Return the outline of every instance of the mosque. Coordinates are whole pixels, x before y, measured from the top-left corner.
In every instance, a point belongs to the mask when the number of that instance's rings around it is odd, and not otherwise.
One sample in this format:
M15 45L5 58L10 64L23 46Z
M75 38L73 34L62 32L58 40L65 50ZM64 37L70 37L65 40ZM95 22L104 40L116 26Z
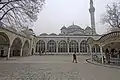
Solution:
M36 52L41 53L39 52L43 53L46 52L44 53L51 54L70 54L74 52L76 52L78 54L89 54L89 45L87 43L87 39L90 37L94 38L92 39L96 39L102 36L100 34L99 36L96 32L95 27L95 22L94 15L95 9L93 5L93 1L91 0L90 1L90 9L89 9L91 20L91 27L88 26L84 29L83 29L79 26L74 24L74 22L72 25L68 26L69 27L63 26L61 29L61 33L57 35L58 34L53 33L49 34L45 33L43 33L36 37L37 42L36 43ZM99 53L100 52L99 47L98 45L95 45L92 50L93 50L94 53L95 51Z
M43 54L71 54L75 52L78 54L87 54L96 53L100 53L102 54L104 50L103 49L103 48L112 47L118 46L118 43L113 43L115 42L119 42L120 40L120 31L113 31L108 33L104 35L100 35L96 33L95 26L95 20L94 15L95 9L93 5L93 1L91 0L90 1L90 9L89 9L91 21L91 27L88 26L84 29L83 30L80 26L73 24L67 27L65 26L64 25L61 29L61 33L57 35L58 34L53 33L49 34L45 33L43 33L38 36L35 35L32 29L25 28L24 30L20 31L20 32L11 27L6 27L0 26L0 56L2 57L6 57L8 60L10 57L17 56L28 56L32 55L36 53Z

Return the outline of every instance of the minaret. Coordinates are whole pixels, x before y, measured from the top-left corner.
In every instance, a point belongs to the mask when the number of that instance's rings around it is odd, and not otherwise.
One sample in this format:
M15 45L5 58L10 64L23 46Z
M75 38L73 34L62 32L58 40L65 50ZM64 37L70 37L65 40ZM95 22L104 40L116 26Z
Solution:
M89 13L90 11L91 22L92 34L95 35L96 34L95 25L95 19L94 15L95 9L93 5L93 0L90 0L90 6Z

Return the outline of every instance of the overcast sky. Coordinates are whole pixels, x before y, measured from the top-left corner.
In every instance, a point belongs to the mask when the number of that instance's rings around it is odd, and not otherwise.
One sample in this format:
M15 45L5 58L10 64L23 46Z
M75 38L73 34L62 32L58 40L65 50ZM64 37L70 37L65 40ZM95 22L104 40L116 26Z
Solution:
M54 33L59 34L60 32L61 27L65 25L67 27L71 25L72 25L73 21L76 25L78 25L83 28L87 28L85 27L90 26L90 21L89 6L90 0L45 0L46 2L46 3L43 9L39 14L38 16L38 20L34 23L34 27L33 28L36 34L38 35L42 33L49 33L47 34ZM97 33L101 34L105 32L107 27L103 26L100 22L100 18L101 14L103 14L104 13L106 9L106 5L112 3L110 2L115 2L120 0L93 0L94 2L94 6L96 10L95 12L95 16L96 28Z

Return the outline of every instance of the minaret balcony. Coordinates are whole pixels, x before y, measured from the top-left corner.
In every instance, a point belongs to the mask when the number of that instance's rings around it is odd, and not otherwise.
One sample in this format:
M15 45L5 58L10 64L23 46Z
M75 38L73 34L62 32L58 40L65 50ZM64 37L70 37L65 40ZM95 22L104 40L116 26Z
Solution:
M89 11L90 13L95 12L95 8L93 7L89 9Z

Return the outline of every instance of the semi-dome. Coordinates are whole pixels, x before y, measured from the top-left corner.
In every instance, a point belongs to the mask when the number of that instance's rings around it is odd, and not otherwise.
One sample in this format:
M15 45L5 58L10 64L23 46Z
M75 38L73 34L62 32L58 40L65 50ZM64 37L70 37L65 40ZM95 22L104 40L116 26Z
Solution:
M84 29L86 30L90 30L92 29L88 26Z
M64 25L61 29L62 31L62 29L66 29L66 27Z
M43 34L40 34L40 36L47 36L49 34L45 33L41 33Z

